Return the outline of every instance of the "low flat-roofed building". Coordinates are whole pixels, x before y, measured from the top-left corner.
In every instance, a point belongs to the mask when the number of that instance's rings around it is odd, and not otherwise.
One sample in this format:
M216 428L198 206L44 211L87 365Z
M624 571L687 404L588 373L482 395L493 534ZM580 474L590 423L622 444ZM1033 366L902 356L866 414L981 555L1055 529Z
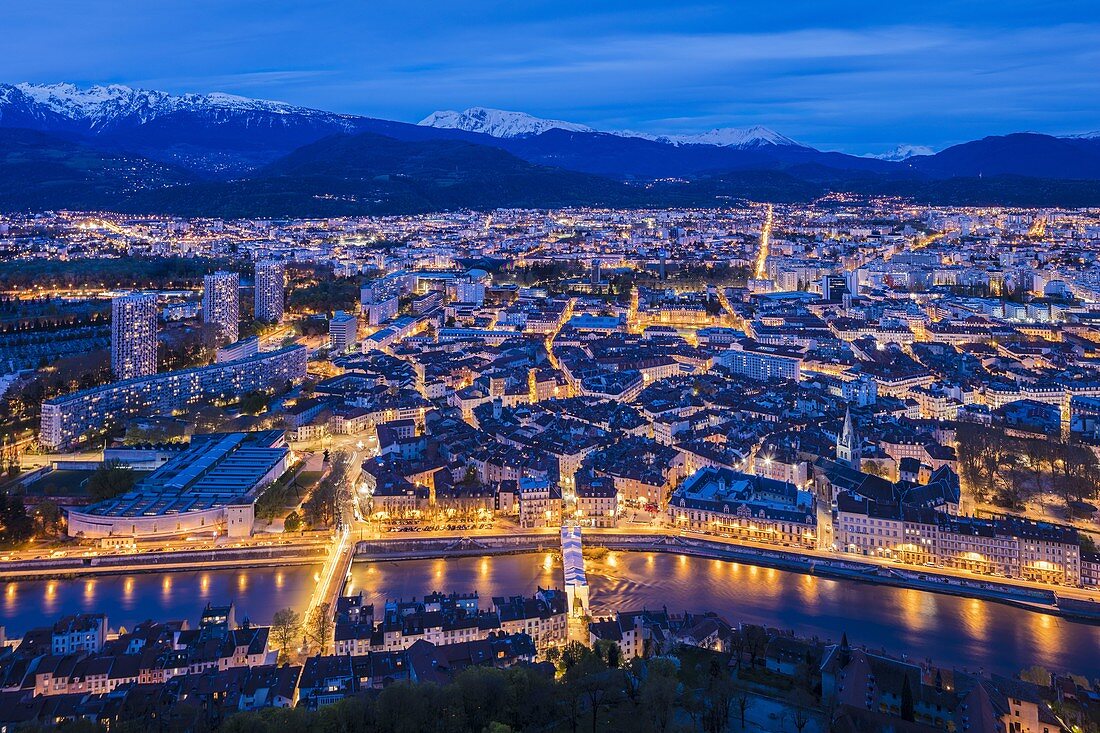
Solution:
M257 336L252 336L221 347L216 350L216 363L220 364L232 362L247 358L253 357L259 353L259 340Z
M798 381L801 374L801 364L806 352L800 348L792 346L760 343L752 339L744 339L734 344L716 360L734 373L744 375L754 380L771 382L782 380Z
M280 430L249 433L206 434L193 436L190 447L177 455L125 494L68 512L70 535L87 538L118 537L163 538L200 532L224 532L233 537L249 536L252 531L255 501L262 490L286 471L291 455Z

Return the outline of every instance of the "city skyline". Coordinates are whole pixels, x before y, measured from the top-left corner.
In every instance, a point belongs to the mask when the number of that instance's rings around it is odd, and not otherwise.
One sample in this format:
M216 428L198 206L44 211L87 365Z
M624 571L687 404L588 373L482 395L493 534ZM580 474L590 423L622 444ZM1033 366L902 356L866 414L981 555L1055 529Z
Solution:
M579 4L505 8L486 3L432 12L383 4L370 10L335 2L257 15L250 4L129 13L123 8L60 14L48 3L14 11L14 52L0 63L0 77L10 82L119 83L180 93L222 91L347 113L416 122L436 110L486 106L586 124L602 129L631 129L660 134L696 133L718 127L764 125L813 146L859 154L884 152L901 143L937 148L988 135L1032 130L1057 135L1086 133L1100 128L1100 87L1096 49L1100 26L1097 10L1065 2L1036 7L1022 2L921 5L850 2L826 12L806 2L785 7L645 4L586 10ZM81 50L79 58L33 52L51 39ZM168 26L187 33L163 35ZM157 36L155 49L143 39Z
M845 731L849 718L997 732L1019 718L1054 731L1059 716L1091 716L1087 672L1098 634L1100 431L1099 213L1095 210L925 206L894 198L840 194L810 203L744 203L693 209L507 209L370 217L239 219L68 212L0 214L0 236L13 255L0 269L4 357L16 372L3 401L0 594L6 625L0 671L20 683L0 693L0 720L94 718L112 726L138 719L141 700L152 690L171 716L188 717L198 688L227 689L203 708L226 718L361 705L407 681L410 695L425 694L424 682L461 685L466 665L481 675L541 674L564 697L576 689L575 656L593 655L584 670L613 681L593 726L611 731L637 716L623 670L658 669L673 655L723 671L721 687L773 701L770 731ZM160 352L163 370L142 376L109 371L111 355ZM568 714L567 697L513 729L544 730L547 717ZM883 681L869 694L838 683L869 668ZM685 716L692 700L676 694L669 708Z
M867 733L1097 733L1100 729L1100 18L1100 7L1061 0L734 3L711 0L470 0L465 3L254 0L48 0L6 9L0 90L0 730L413 733Z

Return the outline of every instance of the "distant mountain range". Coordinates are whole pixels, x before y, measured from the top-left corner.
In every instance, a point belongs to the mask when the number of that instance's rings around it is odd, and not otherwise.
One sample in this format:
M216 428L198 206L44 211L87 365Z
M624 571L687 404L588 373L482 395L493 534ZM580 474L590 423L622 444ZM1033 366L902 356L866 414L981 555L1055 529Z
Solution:
M523 113L479 107L473 107L462 112L450 111L437 111L421 121L418 125L444 129L453 129L486 134L498 138L519 138L539 135L551 130L597 134L601 131L585 125L557 120L542 119ZM633 131L602 131L616 136L639 138L677 146L688 145L706 145L744 149L773 146L807 147L761 125L745 128L720 128L693 135L657 135Z
M905 145L885 155L863 157L813 149L764 127L722 128L695 135L660 136L626 131L601 131L585 125L484 108L435 112L416 125L220 94L179 95L119 86L0 84L0 209L94 208L234 216L372 214L466 207L604 205L689 206L721 205L737 198L802 201L833 191L903 195L937 203L1100 206L1100 134L1063 137L1024 133L986 138L937 151Z
M864 156L882 160L893 161L902 161L917 156L929 156L935 154L935 150L930 147L906 144L900 144L888 152L879 154L871 154Z

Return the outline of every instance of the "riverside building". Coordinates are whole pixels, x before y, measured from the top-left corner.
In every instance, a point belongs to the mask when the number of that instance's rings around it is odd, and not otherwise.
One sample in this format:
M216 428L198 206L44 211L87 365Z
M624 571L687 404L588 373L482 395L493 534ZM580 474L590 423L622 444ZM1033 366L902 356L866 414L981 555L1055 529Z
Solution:
M255 502L262 490L284 473L292 455L280 430L248 433L206 434L193 436L190 445L124 495L68 511L68 532L70 536L85 538L128 537L135 539L161 539L201 532L225 532L231 537L247 537L252 533Z

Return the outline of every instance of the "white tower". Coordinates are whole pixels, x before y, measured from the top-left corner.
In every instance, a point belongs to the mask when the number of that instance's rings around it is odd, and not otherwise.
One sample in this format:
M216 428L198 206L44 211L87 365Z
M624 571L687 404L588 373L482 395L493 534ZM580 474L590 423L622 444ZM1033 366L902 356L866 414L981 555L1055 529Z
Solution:
M853 427L850 410L846 408L844 423L842 430L837 439L836 448L837 461L859 470L861 463L861 457L860 440Z

